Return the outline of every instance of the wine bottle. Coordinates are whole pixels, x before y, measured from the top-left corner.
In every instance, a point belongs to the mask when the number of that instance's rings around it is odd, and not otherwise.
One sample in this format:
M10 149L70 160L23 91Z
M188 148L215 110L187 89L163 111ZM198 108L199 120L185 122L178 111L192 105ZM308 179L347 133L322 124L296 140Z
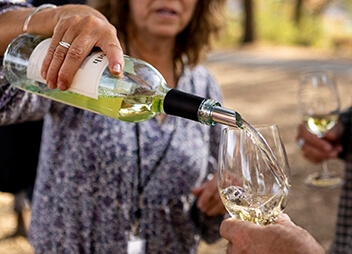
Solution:
M44 38L27 34L23 34L15 38L8 46L3 58L3 68L5 76L10 84L22 90L36 94L57 101L119 120L131 122L140 122L153 118L156 114L163 113L173 115L197 121L207 125L212 125L220 123L238 127L242 126L242 118L237 112L224 108L216 101L200 97L174 89L169 88L160 72L151 65L141 60L132 58L125 54L124 59L125 63L122 75L117 76L109 73L107 59L102 51L93 51L85 60L75 76L69 90L63 91L56 89L49 89L46 85L39 72L50 43L51 38Z
M61 91L57 89L49 89L40 74L40 69L50 43L51 38L44 38L27 34L16 37L8 46L3 57L3 69L6 79L11 85L27 92L33 93L56 101L116 119L129 122L140 122L148 120L158 114L163 113L197 121L203 124L211 126L217 123L223 124L244 130L259 146L267 158L268 162L279 181L285 183L287 179L283 171L277 164L276 160L267 144L258 131L248 123L235 111L224 108L217 101L200 97L168 87L165 80L158 70L151 65L141 60L132 58L128 56L124 56L125 65L122 74L118 76L111 74L108 69L108 60L102 51L93 51L85 60L75 75L68 91Z

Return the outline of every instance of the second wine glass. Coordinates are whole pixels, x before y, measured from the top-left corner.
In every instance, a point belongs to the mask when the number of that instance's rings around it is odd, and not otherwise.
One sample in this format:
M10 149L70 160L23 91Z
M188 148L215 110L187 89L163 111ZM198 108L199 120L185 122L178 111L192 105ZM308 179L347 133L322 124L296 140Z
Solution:
M299 80L298 99L298 109L302 119L303 123L310 132L320 138L324 138L325 134L336 125L339 116L340 108L340 99L334 74L329 71L309 71L311 72L306 72L301 75ZM343 181L337 174L329 170L326 160L322 162L321 171L310 174L305 181L307 185L315 187L336 187L341 185Z

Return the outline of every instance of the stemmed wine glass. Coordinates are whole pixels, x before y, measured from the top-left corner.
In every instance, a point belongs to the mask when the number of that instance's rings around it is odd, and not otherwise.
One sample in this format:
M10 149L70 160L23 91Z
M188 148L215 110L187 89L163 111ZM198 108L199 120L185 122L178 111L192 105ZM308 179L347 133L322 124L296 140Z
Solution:
M308 130L319 138L323 138L326 133L336 125L340 109L340 100L334 75L332 72L328 71L313 71L302 73L299 80L298 99L298 109L304 124ZM307 185L315 187L336 187L342 185L343 179L333 172L329 171L326 159L322 163L320 172L316 172L309 175L305 181Z
M221 198L227 210L232 217L262 225L266 225L272 223L286 206L289 189L288 176L289 178L289 165L284 147L277 124L264 127L255 127L267 143L271 150L273 157L277 161L273 164L268 158L262 150L248 134L244 130L228 127L223 130L220 146L219 153L218 187ZM274 164L279 166L280 170L273 168ZM283 172L283 174L278 174L278 172Z

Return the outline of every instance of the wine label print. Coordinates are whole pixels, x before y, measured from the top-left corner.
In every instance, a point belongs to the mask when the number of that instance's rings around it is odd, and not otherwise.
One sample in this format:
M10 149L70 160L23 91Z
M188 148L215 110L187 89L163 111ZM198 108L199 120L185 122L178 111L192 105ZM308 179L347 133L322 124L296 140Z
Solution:
M99 81L101 77L103 72L106 68L108 66L108 62L107 58L103 52L93 52L84 60L81 66L77 72L69 89L68 90L91 98L98 99L98 91ZM49 46L51 42L51 38L44 40L36 46L31 55L29 59L27 70L27 77L42 83L46 83L46 81L41 77L40 70L44 59L48 50Z

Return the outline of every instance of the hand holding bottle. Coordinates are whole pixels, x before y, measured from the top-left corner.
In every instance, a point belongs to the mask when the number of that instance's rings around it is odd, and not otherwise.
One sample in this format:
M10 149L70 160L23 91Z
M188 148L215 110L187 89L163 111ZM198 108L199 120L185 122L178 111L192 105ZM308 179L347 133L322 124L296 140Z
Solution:
M99 47L107 56L109 63L109 69L111 73L116 74L121 73L123 66L123 53L117 36L115 27L99 12L89 6L83 5L65 5L55 8L46 8L32 14L34 9L29 8L12 10L1 14L0 18L5 21L1 23L1 30L7 33L0 32L0 35L4 43L0 43L0 52L2 56L7 45L11 40L22 32L22 27L28 15L32 15L27 27L27 33L39 35L46 37L52 37L52 41L45 59L42 66L41 74L47 82L49 88L58 88L65 91L70 85L75 74L93 47ZM60 42L64 42L66 47L59 44Z

